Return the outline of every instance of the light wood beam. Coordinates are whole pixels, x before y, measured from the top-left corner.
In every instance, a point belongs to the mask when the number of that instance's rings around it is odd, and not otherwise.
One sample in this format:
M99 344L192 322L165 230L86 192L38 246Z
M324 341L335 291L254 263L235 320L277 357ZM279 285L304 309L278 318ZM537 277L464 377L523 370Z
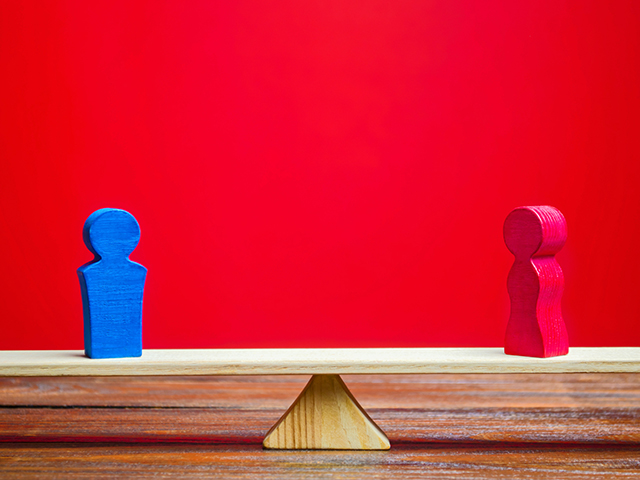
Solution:
M617 347L583 348L573 347L567 356L547 358L536 358L506 355L501 348L401 348L323 349L200 349L178 350L144 350L140 358L88 359L82 351L0 351L0 376L133 376L156 375L243 375L288 374L411 374L434 373L610 373L640 372L640 347Z

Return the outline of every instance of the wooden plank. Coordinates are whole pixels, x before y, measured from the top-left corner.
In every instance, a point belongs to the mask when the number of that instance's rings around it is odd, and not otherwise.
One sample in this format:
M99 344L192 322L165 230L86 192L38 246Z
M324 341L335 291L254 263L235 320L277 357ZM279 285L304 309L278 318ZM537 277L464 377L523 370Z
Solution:
M566 356L547 358L535 358L505 355L501 348L415 348L351 349L201 349L179 350L144 350L142 358L89 359L80 351L0 351L0 376L105 376L158 375L251 375L292 374L407 374L440 373L620 373L640 372L640 347L579 348L575 347Z
M346 375L343 379L355 397L368 409L392 409L465 410L486 408L517 409L562 409L566 410L640 408L640 373L599 374L434 374L412 375ZM0 377L0 408L44 407L121 408L214 408L223 410L236 408L275 411L282 414L305 387L310 376L280 375L268 376L74 377Z
M238 445L182 444L103 445L31 444L0 445L0 476L4 479L94 479L99 478L146 479L151 478L256 480L260 479L297 480L335 479L394 480L400 478L410 480L446 480L545 479L564 480L631 479L639 476L640 451L636 445L623 446L482 444L462 445L401 445L388 452L320 451L267 451L256 445Z
M174 442L261 445L268 431L284 411L275 409L246 409L241 407L231 408L55 408L38 407L0 408L0 442L73 442L92 443L119 442L123 443ZM367 409L370 416L387 435L393 450L398 444L469 443L542 443L631 444L640 445L640 408L584 409L516 409L502 408L452 409L441 405L439 409L409 408ZM396 405L402 395L396 393ZM361 403L366 406L366 397Z

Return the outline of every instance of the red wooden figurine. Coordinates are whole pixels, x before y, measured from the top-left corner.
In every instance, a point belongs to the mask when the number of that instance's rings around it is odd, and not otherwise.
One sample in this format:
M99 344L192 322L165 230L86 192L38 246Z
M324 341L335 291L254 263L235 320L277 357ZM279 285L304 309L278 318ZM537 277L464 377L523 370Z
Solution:
M505 354L538 357L550 357L568 354L568 338L561 311L561 298L564 286L564 277L561 269L554 256L563 246L567 237L567 230L565 218L559 210L550 206L517 207L507 217L504 224L504 237L507 248L514 254L515 260L508 277L507 286L511 302L511 310L506 332Z

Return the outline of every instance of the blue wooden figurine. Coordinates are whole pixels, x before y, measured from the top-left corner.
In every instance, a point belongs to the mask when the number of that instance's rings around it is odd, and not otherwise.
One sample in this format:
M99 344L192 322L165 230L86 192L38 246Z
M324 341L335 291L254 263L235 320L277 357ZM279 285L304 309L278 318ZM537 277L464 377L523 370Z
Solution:
M91 358L105 358L138 357L142 355L142 311L143 293L147 270L144 266L129 260L128 256L136 247L140 238L140 229L135 217L122 209L104 208L96 211L89 216L84 225L83 232L84 243L95 256L94 260L82 266L77 270L81 287L83 305L85 354Z

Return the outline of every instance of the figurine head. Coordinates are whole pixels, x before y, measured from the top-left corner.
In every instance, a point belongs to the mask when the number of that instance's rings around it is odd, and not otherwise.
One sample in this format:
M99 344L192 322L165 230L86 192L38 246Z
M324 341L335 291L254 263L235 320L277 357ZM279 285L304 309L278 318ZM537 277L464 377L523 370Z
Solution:
M125 210L110 208L104 208L96 211L87 218L83 230L83 239L85 244L90 251L101 258L120 259L126 259L136 247L140 238L140 228L135 218Z
M529 258L533 256L553 255L563 247L567 237L567 227L565 218L559 210L550 206L533 206L531 207L519 207L513 210L507 217L504 224L504 239L507 247L517 258Z

